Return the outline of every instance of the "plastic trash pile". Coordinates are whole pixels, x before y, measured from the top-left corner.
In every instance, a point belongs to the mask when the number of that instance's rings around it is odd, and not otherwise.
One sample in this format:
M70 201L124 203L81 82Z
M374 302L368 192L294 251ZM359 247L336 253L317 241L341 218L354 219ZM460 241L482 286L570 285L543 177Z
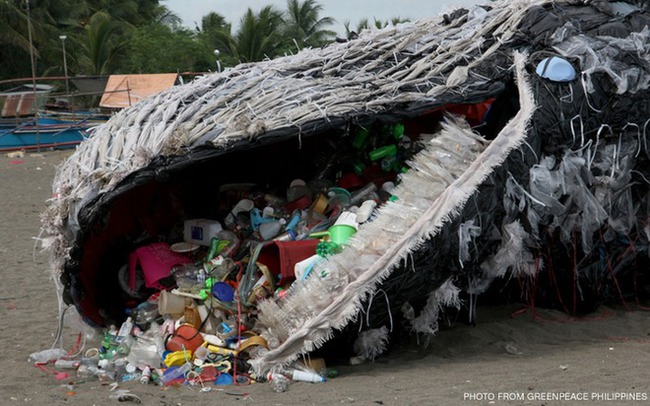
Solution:
M99 346L86 351L80 360L65 359L67 354L47 352L32 354L32 360L41 364L54 360L67 361L66 368L76 368L77 377L83 380L96 378L104 382L120 382L138 380L144 384L170 385L187 383L244 384L257 381L271 381L274 391L283 392L290 381L320 382L337 374L320 359L313 365L296 364L266 376L255 376L246 360L280 343L269 343L255 331L256 305L260 300L282 300L293 284L311 278L327 277L313 272L314 264L340 252L362 224L372 220L374 210L385 201L397 198L391 194L400 173L406 170L405 161L416 152L419 144L406 135L404 124L376 124L366 129L359 129L345 140L348 152L340 155L334 178L296 179L286 186L286 196L274 195L252 183L222 184L216 206L228 208L222 217L185 219L182 225L182 241L149 241L132 250L118 275L120 285L128 297L125 319L120 326L112 325L105 329Z

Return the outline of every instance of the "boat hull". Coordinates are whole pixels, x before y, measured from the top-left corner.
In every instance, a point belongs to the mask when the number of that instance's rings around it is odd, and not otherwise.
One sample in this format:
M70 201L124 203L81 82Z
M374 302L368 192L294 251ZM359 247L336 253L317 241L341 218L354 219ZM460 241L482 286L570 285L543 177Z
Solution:
M37 125L33 123L15 126L0 126L0 151L28 150L43 149L58 149L73 148L88 137L88 126L73 122L64 122L59 120L49 119L41 119Z

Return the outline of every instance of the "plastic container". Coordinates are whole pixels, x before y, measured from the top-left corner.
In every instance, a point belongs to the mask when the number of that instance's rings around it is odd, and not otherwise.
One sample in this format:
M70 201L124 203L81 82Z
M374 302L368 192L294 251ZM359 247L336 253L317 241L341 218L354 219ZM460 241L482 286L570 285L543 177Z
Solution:
M356 228L349 225L340 224L338 225L331 226L328 232L331 241L337 244L341 245L346 244L350 237L356 233Z
M158 310L161 315L168 315L173 318L178 318L183 315L185 308L186 302L185 298L167 291L161 291L160 293L158 305Z
M166 369L160 378L161 385L168 385L173 381L177 379L184 378L187 373L192 370L192 365L189 363L185 363L178 367L171 367Z
M211 239L217 235L223 228L218 221L207 219L193 219L184 221L184 240L187 242L193 243L209 247Z
M231 228L235 226L237 219L237 214L245 212L249 212L255 207L255 203L249 199L241 199L231 210L224 220L227 227Z
M166 342L166 349L170 351L177 351L188 350L193 352L203 344L204 340L202 336L194 326L187 324L182 324Z
M279 220L260 224L259 229L258 229L260 237L262 240L266 241L271 239L278 235L284 226L286 222L283 218Z

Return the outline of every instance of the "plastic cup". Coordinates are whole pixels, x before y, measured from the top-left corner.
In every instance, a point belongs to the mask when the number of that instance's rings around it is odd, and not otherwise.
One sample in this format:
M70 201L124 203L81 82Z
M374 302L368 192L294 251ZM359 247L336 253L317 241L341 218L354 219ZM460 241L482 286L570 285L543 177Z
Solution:
M185 310L186 300L185 298L172 293L168 291L160 291L158 306L158 310L161 315L169 315L173 317L178 318L184 314Z
M356 220L356 214L348 211L345 211L340 214L336 221L334 225L345 225L353 227L355 230L358 228L358 224Z

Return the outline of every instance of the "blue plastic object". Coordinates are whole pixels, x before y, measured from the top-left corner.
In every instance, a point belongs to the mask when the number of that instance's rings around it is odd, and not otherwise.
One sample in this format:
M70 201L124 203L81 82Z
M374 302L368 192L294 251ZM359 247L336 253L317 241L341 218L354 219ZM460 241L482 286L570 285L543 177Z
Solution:
M231 286L226 283L222 282L216 282L212 288L212 295L217 299L223 302L231 302L234 297L234 290Z
M544 58L538 65L536 69L537 74L542 77L557 82L566 82L574 80L577 76L576 71L570 62L559 57Z
M221 373L214 382L215 385L219 385L223 386L232 385L233 383L233 376L227 373Z

